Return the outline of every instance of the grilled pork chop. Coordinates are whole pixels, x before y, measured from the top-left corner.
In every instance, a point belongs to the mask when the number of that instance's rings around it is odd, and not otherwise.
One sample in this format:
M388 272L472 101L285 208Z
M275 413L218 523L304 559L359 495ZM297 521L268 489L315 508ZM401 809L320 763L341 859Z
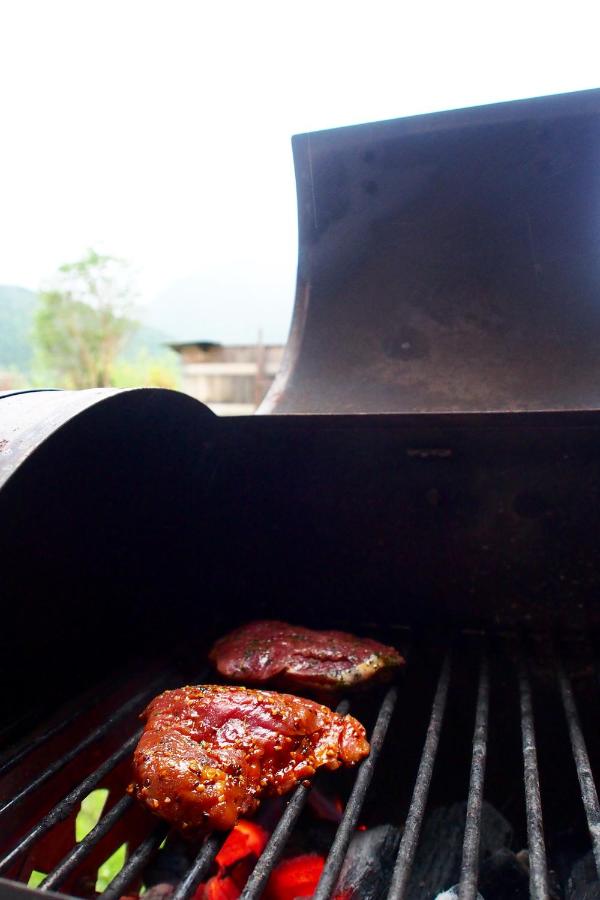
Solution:
M277 621L256 621L240 627L217 641L209 654L219 673L228 680L254 685L262 685L269 682L285 687L298 687L314 690L336 690L383 679L404 663L404 659L396 649L366 638L360 638L341 631L318 631Z
M239 816L253 814L263 796L285 794L299 781L311 777L320 766L335 769L342 765L354 765L369 753L364 727L350 715L342 716L315 702L289 695L237 687L200 685L164 692L153 700L142 715L147 723L134 754L135 781L129 789L152 811L185 833L232 828Z

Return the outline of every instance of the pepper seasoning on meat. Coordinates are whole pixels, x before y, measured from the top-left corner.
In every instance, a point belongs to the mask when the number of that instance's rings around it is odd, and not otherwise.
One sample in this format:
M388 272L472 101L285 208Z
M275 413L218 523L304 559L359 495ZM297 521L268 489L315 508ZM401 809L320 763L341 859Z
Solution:
M285 794L299 782L312 776L319 767L331 769L356 764L370 752L363 726L350 715L342 716L315 702L290 695L238 687L200 685L164 692L152 701L142 715L147 723L134 754L135 781L129 790L154 813L189 835L210 830L226 830L234 826L238 818L255 812L263 796Z
M218 640L210 651L209 657L220 674L228 680L251 685L263 685L269 683L285 688L298 688L317 691L332 691L350 688L389 678L405 661L396 649L368 638L360 638L345 632L331 630L327 631L314 630L277 621L251 621Z

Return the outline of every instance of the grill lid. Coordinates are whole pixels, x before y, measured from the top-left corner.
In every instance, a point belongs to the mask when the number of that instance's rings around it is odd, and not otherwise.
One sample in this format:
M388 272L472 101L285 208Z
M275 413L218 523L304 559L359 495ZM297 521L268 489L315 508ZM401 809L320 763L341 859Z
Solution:
M283 369L262 406L262 413L385 413L415 411L484 411L596 408L600 405L599 307L600 91L588 91L355 126L297 136L293 142L299 208L299 257L295 311Z

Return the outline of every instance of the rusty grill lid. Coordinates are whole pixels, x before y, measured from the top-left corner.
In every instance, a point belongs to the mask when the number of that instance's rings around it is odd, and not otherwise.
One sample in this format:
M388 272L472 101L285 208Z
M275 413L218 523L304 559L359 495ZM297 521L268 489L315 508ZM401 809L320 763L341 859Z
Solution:
M295 310L283 369L262 407L262 413L370 413L592 409L600 404L600 91L587 91L303 134L293 138L299 209L299 256Z

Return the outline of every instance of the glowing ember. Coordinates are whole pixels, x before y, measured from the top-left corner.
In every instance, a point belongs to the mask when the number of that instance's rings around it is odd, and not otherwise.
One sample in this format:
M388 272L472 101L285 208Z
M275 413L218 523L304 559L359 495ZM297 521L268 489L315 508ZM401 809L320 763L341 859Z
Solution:
M238 900L255 865L267 843L269 835L266 830L254 822L242 819L238 822L225 841L215 859L218 868L217 873L197 888L192 900ZM273 869L263 895L264 900L293 900L313 897L325 864L324 856L314 853L307 853L283 860ZM147 893L154 900L167 900L174 888L169 883L151 887ZM351 900L355 893L352 889L341 889L335 896L335 900ZM120 900L142 900L138 895L128 895ZM360 824L357 832L367 831L367 825ZM337 805L341 805L337 798L330 802Z
M256 862L268 840L268 833L260 826L248 820L240 820L230 833L216 857L216 862L219 868L217 874L198 887L193 900L237 900Z
M241 819L229 835L216 857L216 861L219 867L228 867L249 855L259 856L266 845L268 838L267 832L260 826L250 821Z
M294 900L298 897L308 897L312 896L316 888L324 866L324 858L316 854L305 854L283 861L275 868L270 877L264 893L265 900Z
M240 897L242 889L237 885L233 878L226 876L222 878L219 876L214 876L205 884L200 886L195 895L194 900L236 900Z
M238 900L257 861L268 842L269 833L255 822L243 819L238 822L225 841L215 859L218 869L217 873L197 888L193 900ZM307 853L283 860L275 868L271 874L264 892L264 900L293 900L313 897L325 864L324 856L314 853ZM353 890L341 890L336 896L336 900L350 900L354 895ZM330 804L341 807L341 802L336 797ZM367 825L360 824L357 832L367 831ZM172 892L172 887L165 885Z

